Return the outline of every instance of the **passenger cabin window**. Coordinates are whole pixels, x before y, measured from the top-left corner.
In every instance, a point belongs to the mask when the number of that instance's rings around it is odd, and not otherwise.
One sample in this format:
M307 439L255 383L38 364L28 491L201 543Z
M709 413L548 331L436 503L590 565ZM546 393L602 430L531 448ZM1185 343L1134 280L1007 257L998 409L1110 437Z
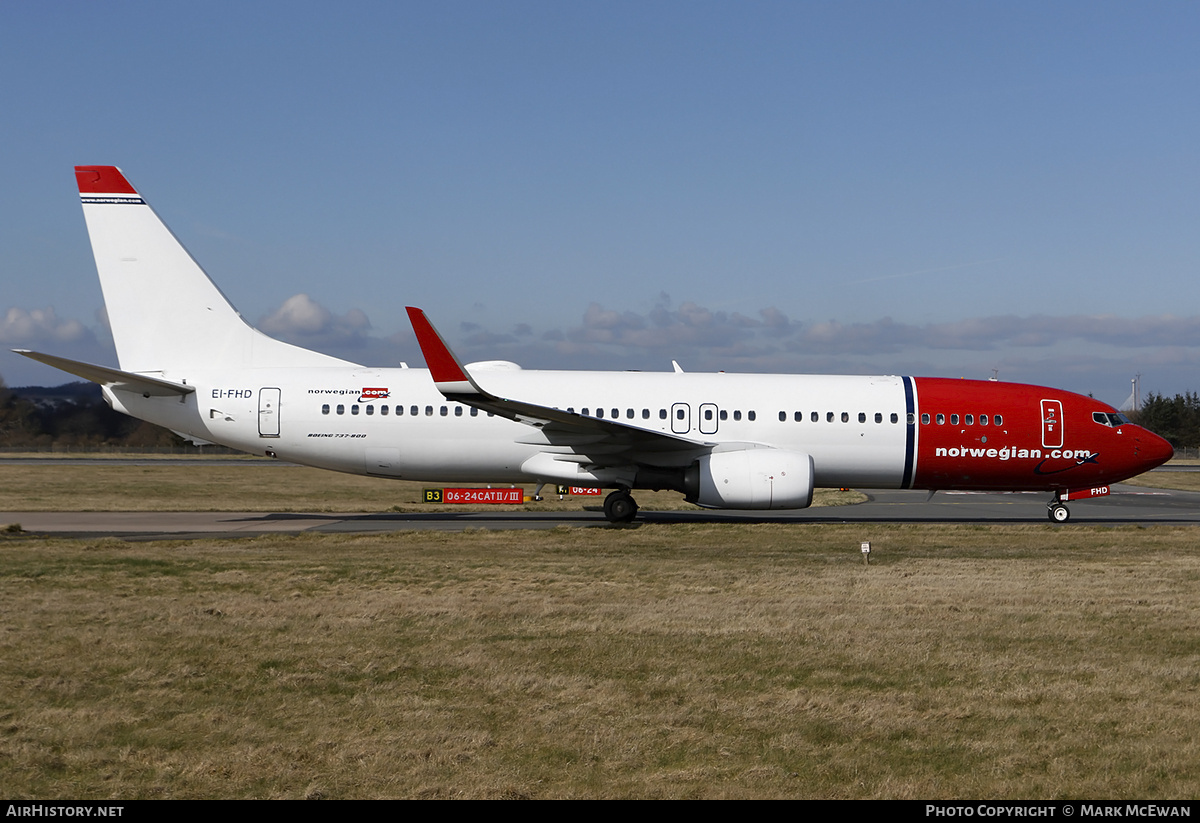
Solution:
M619 414L619 410L615 408L614 407L611 411L611 418L614 419L618 419L620 415Z
M747 419L752 422L756 420L756 413L753 409L747 412Z
M641 415L643 419L650 419L650 411L648 408L644 408Z
M367 416L370 416L374 414L374 405L367 405L365 408Z
M921 421L923 425L928 425L930 422L930 415L927 413L922 413L921 417Z
M330 413L330 405L325 403L322 407L322 414L327 415Z
M841 413L841 422L845 423L849 422L849 413L845 411Z
M997 414L993 416L994 424L998 426L1003 426L1003 419L1002 415Z
M444 406L440 406L439 415L444 417L448 415L448 407Z
M735 410L733 413L733 417L735 421L740 421L742 414L740 410Z
M780 411L778 414L778 418L780 422L785 422L787 417L786 412Z
M626 419L632 419L635 417L635 413L634 409L630 408L626 410Z
M937 425L944 425L946 421L945 420L945 415L942 413L938 413L936 416Z
M463 413L463 408L460 406L456 406L454 410L454 415L457 417L461 417Z
M427 405L425 408L425 416L432 416L434 411L432 405Z
M386 416L389 412L389 405L382 405L380 408L380 414Z
M676 410L676 420L683 420L685 416L685 412L682 408Z
M477 417L479 412L479 408L472 407L470 410L470 416L473 417Z
M890 418L890 423L895 424L899 422L898 413L891 413ZM909 422L912 423L913 414L909 414Z
M359 404L352 404L350 410L352 415L359 415Z
M812 411L810 417L811 422L815 423L819 422L820 417L818 412Z
M667 420L667 410L664 408L659 410L659 418L663 420Z
M959 421L959 416L956 414L951 414L950 419L951 425L958 425Z
M874 416L875 423L879 424L883 422L883 418L882 413L877 412ZM895 415L893 415L893 422L895 422Z
M795 422L803 422L804 414L797 410L794 414L794 418Z
M724 421L728 419L728 410L719 410L719 420Z
M981 414L979 417L979 423L982 427L988 425L989 417L985 414Z
M860 424L866 422L866 414L861 411L858 415L858 421Z

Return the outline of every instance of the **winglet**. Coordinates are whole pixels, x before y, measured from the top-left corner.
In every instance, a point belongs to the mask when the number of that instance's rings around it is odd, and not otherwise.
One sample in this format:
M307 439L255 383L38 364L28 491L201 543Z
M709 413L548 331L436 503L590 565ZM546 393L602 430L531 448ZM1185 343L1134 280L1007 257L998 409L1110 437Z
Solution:
M405 307L422 352L437 388L444 394L449 395L476 394L487 395L474 381L466 371L421 309L413 307Z

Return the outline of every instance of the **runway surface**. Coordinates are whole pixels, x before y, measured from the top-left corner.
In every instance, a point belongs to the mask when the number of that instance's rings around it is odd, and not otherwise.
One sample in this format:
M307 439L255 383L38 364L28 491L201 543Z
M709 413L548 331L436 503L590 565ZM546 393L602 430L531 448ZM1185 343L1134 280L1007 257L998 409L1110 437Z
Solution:
M114 537L139 540L162 538L179 539L245 536L264 533L362 533L410 530L517 529L545 529L560 526L608 528L630 528L610 525L599 511L556 512L513 511L394 513L141 512L0 512L0 523L17 523L27 532L76 537ZM1047 493L989 493L939 492L929 501L923 491L862 490L871 497L867 502L850 506L771 512L693 511L642 511L634 524L708 523L1047 523ZM1200 524L1200 493L1117 485L1108 498L1071 503L1071 524L1114 525L1147 524Z

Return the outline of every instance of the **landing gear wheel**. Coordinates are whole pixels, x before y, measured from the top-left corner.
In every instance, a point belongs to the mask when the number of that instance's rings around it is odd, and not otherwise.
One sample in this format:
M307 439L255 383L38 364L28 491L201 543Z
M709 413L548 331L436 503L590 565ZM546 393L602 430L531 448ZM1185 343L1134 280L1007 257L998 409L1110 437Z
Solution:
M1066 506L1061 504L1054 504L1049 507L1048 514L1050 520L1059 523L1064 523L1068 521L1070 516L1070 512Z
M633 521L638 511L638 506L630 494L624 490L617 490L607 496L604 503L604 510L606 518L613 523L628 523Z

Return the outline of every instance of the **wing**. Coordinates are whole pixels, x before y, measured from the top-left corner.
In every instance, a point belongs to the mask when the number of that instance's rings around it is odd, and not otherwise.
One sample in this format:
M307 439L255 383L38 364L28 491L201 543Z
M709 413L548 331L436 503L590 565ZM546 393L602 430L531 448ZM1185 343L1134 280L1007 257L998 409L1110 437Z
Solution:
M532 436L520 442L546 446L554 461L606 468L687 465L699 455L709 452L716 444L635 426L615 420L595 418L564 410L498 396L485 390L463 366L421 310L408 306L407 312L436 386L448 400L459 402L540 429L541 437Z

